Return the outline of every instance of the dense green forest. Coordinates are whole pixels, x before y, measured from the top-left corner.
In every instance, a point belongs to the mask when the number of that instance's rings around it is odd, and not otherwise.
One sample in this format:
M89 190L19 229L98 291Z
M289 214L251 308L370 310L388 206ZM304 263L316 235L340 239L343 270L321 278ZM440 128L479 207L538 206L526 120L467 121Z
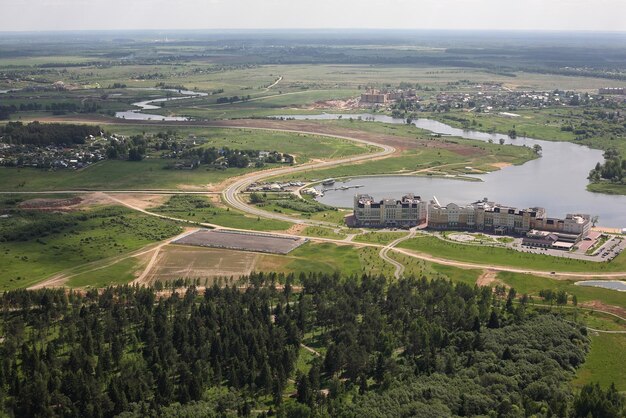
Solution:
M20 122L9 122L4 126L0 126L0 138L4 143L19 145L31 144L40 146L53 145L63 145L70 146L74 144L83 144L89 135L96 136L100 135L100 127L91 125L62 124L54 123L41 124L38 122L32 122L26 125Z
M589 343L584 329L549 312L538 312L528 307L524 296L514 303L515 290L502 298L488 288L471 287L442 280L406 279L391 283L380 277L343 278L320 275L301 276L296 288L294 277L257 273L236 285L209 288L202 295L193 286L182 292L157 293L152 289L124 286L82 293L64 290L12 291L1 296L0 408L8 416L206 416L275 415L287 417L332 416L462 416L541 417L556 416L609 417L623 414L624 402L617 392L591 385L575 396L567 382L584 359ZM302 337L315 335L318 356L300 362Z

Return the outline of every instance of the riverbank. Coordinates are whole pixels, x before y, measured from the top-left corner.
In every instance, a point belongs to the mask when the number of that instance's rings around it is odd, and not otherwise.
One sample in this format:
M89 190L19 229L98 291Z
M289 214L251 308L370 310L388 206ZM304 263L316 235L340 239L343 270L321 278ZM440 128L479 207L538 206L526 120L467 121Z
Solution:
M590 183L587 186L587 190L594 193L599 193L613 195L626 195L626 185L621 184L617 184L603 181L604 182Z

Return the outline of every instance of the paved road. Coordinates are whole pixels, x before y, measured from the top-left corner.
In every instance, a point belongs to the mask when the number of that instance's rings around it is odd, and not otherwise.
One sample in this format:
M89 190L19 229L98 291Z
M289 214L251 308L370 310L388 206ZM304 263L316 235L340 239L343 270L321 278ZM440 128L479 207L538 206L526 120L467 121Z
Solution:
M236 181L225 189L222 194L223 198L227 203L235 208L253 215L295 223L323 226L337 226L328 222L311 220L297 219L281 214L269 212L250 205L241 199L241 193L247 189L252 183L260 182L272 177L291 174L308 170L327 168L369 160L375 160L388 157L396 151L394 147L388 145L384 145L357 138L339 135L323 134L306 131L263 128L258 128L240 127L232 126L232 128L238 128L268 130L278 130L284 132L288 132L311 135L321 135L335 138L348 140L365 145L376 147L382 150L373 154L365 154L334 160L317 162L295 166L264 171L250 174Z
M395 270L394 275L396 279L400 279L404 273L406 267L401 263L393 259L388 256L388 252L400 243L411 238L415 237L416 233L416 228L412 228L408 234L395 240L384 247L380 250L379 255L382 259L388 262L394 266Z
M0 191L0 194L14 194L18 195L22 194L31 195L44 194L42 195L65 194L85 194L97 192L108 194L163 194L168 195L173 194L177 194L220 195L222 192L208 191L183 191L176 189L158 189L150 190L152 189L142 190L109 190L87 189L79 189L75 190L65 190L43 191Z

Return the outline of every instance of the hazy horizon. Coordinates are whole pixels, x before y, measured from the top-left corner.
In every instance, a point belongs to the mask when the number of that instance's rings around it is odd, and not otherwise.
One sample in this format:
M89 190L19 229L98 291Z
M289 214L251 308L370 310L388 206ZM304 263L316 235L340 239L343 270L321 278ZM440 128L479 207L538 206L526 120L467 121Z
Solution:
M314 3L304 0L183 0L175 2L168 0L135 0L131 2L118 0L4 0L0 8L0 26L3 32L111 30L287 30L303 29L320 30L330 29L383 30L477 30L626 32L626 4L621 0L556 0L548 2L541 0L518 1L514 0L369 0L365 1L351 0L336 1L320 0Z

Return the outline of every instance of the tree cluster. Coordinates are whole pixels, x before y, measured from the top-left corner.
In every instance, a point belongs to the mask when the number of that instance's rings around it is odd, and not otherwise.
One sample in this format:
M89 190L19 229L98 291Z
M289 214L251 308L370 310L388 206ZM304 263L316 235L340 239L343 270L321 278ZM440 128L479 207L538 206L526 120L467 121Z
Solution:
M7 413L17 416L112 416L137 408L151 414L172 403L186 404L202 400L208 388L225 386L244 392L251 396L274 395L279 399L295 364L301 338L289 305L271 303L272 290L252 286L244 292L234 287L221 289L214 286L201 297L194 287L159 300L152 289L130 287L109 288L103 292L93 291L83 295L62 290L22 291L10 292L2 295L4 341L0 346L0 404Z
M26 125L20 122L10 122L0 128L0 136L3 142L18 145L31 144L39 146L54 145L65 145L70 146L74 144L83 144L89 135L96 136L100 134L100 126L86 125L48 123L44 124L35 121Z
M300 275L298 293L294 293L294 276L255 273L233 286L207 288L203 296L193 287L164 296L151 289L127 286L77 293L62 290L14 291L1 295L3 339L0 348L0 407L11 416L207 416L246 415L265 404L282 417L338 416L343 417L449 416L540 417L618 417L624 410L624 400L613 388L606 391L592 384L575 397L568 384L575 369L584 361L589 342L584 330L552 313L533 311L513 290L480 288L441 279L409 278L390 283L383 277L346 277L324 274ZM296 366L304 335L319 347L307 368ZM296 391L291 400L284 402L288 379L294 379Z
M614 183L623 183L626 178L626 159L623 159L617 150L612 148L604 152L605 163L603 164L597 163L594 169L591 170L588 177L591 181L596 182L603 180L608 180Z

